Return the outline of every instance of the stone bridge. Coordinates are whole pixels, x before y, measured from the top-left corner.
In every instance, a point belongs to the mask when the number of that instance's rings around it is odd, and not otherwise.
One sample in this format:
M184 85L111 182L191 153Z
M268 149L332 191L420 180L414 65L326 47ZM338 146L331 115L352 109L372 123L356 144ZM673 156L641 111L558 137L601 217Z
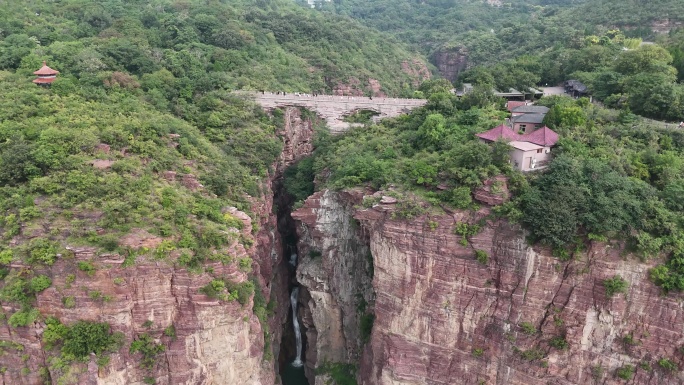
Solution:
M361 110L370 110L379 114L374 117L375 121L385 118L398 116L428 103L423 99L409 99L393 98L346 96L318 95L294 94L290 93L286 95L270 93L257 93L254 100L267 110L275 108L293 106L307 108L326 120L331 132L338 133L346 131L353 125L342 120L343 118Z

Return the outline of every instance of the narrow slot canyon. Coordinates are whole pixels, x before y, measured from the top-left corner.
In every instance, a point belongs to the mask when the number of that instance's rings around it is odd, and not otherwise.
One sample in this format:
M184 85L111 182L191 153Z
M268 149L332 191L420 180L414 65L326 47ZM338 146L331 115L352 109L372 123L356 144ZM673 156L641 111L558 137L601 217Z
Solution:
M288 315L282 325L282 335L279 352L277 358L280 377L283 385L311 385L305 374L307 344L306 329L301 317L300 304L302 296L307 294L305 288L301 287L296 279L296 270L299 256L297 244L298 240L296 229L296 224L291 215L294 199L283 186L282 179L278 179L273 183L274 202L277 206L277 229L280 234L283 258L281 263L287 266L279 271L288 274L287 285L289 302L279 304L279 306L289 306Z

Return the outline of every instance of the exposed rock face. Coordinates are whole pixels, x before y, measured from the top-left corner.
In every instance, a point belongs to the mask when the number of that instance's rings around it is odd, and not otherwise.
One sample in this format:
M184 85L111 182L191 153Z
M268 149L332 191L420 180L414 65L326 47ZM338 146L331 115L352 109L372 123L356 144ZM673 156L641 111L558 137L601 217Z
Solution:
M228 302L210 299L198 290L213 279L210 274L190 274L187 269L175 267L165 260L160 261L140 260L134 266L124 267L124 259L116 254L97 254L97 249L90 247L71 248L72 256L63 256L49 269L53 282L51 287L38 294L36 307L43 314L55 316L66 324L84 320L109 323L113 332L122 332L125 337L124 347L110 356L110 364L98 369L93 357L89 363L73 364L68 374L50 367L50 376L54 382L61 377L65 383L84 384L143 384L144 378L154 378L157 384L251 384L273 383L274 375L269 362L263 362L264 339L261 325L252 312L252 302L242 305L235 301ZM39 368L48 367L52 353L43 351L41 336L45 324L37 322L27 327L0 329L0 339L22 345L22 354L2 356L2 366L7 368L2 377L5 384L42 384ZM148 370L139 366L141 355L129 353L130 341L146 332L165 346L165 351L156 357L154 367ZM224 265L219 262L208 265L217 274L224 275L237 283L246 281L249 277L234 264ZM125 240L141 247L161 240L138 230ZM254 253L236 241L230 248L231 254L239 258ZM97 269L90 275L76 268L79 261L90 261ZM175 328L175 337L164 335L164 330L170 327ZM250 236L251 225L247 219L243 236ZM28 368L25 376L19 373L24 367ZM24 353L27 360L18 360Z
M382 90L382 85L377 79L368 78L367 85L364 85L362 81L357 78L352 77L342 84L342 82L338 83L333 87L332 94L338 96L361 96L384 97L387 95Z
M625 383L615 375L618 368L628 365L634 366L633 384L682 384L684 376L661 368L657 361L666 358L684 368L682 353L677 352L683 341L684 319L679 298L673 295L665 296L648 279L648 269L656 263L646 264L624 255L620 246L594 242L567 263L552 257L549 249L528 246L519 227L491 217L488 207L476 212L424 216L408 221L391 219L396 206L380 204L368 209L351 207L360 201L358 195L323 192L311 197L296 214L302 222L302 235L323 250L321 261L307 261L297 278L321 299L309 305L315 329L331 326L327 334L318 333L319 363L323 352L342 359L352 337L336 314L346 315L334 271L349 263L352 247L338 239L348 239L344 216L353 211L361 226L355 230L357 242L367 238L374 261L373 281L375 321L370 341L365 346L359 372L360 384L449 384L612 384ZM483 229L463 246L453 230L457 222L484 223ZM621 275L630 284L627 293L607 298L602 280ZM483 250L489 255L486 265L475 259L475 250ZM325 239L333 227L337 230L330 239Z
M467 69L468 61L468 51L463 47L458 47L449 49L442 48L435 51L432 57L432 61L438 69L441 75L445 78L453 82L457 79L460 73Z
M491 178L484 182L483 186L476 189L473 193L475 200L493 206L499 205L509 200L508 182L507 178L503 176L496 176L498 177Z
M402 62L402 71L407 74L413 79L412 83L413 87L417 87L423 82L430 79L431 75L430 71L425 64L421 61L417 59Z
M314 136L313 124L310 119L302 117L301 110L296 107L286 107L282 109L284 116L284 127L279 130L279 134L284 138L284 147L278 162L276 174L280 175L286 168L295 163L302 158L311 154L313 150L313 134Z
M652 22L651 27L652 31L658 33L668 33L673 30L682 27L684 24L684 22L671 19L666 19L662 20L656 20Z
M372 304L374 300L370 284L371 280L369 252L364 233L352 216L354 211L354 202L363 194L355 193L346 193L341 195L330 191L324 191L315 194L307 199L305 207L292 213L293 218L299 222L299 249L301 257L297 272L297 280L308 291L308 298L302 302L303 313L301 319L306 329L308 345L306 349L306 372L311 384L321 385L325 384L323 376L315 376L314 369L324 362L354 363L359 360L361 351L359 318L361 314L358 307L362 303Z
M252 301L242 305L235 301L226 302L211 299L199 292L199 288L211 281L211 274L189 273L187 269L174 266L168 261L178 256L171 251L171 258L160 260L137 260L133 266L124 267L124 258L114 253L97 253L96 249L88 247L70 247L71 255L61 256L53 266L33 270L52 277L52 286L38 295L35 307L44 315L54 315L66 324L86 320L110 323L112 331L125 333L123 348L112 354L108 365L98 369L94 356L88 363L74 364L65 383L89 385L143 385L145 378L152 378L160 385L207 385L240 384L249 385L276 384L276 363L282 327L288 311L288 272L283 263L281 240L276 228L277 217L273 212L273 195L272 184L286 167L311 152L311 122L303 118L297 108L286 108L285 123L280 132L285 144L281 156L273 167L277 171L265 179L261 196L252 201L252 210L258 231L253 235L252 217L234 208L226 208L226 212L243 222L242 236L248 247L235 240L228 253L237 258L249 256L253 259L252 268L266 299L274 298L279 305L267 324L262 326L254 314ZM0 383L18 385L42 385L48 372L40 370L50 366L50 352L46 352L40 341L45 323L37 322L27 327L12 328L6 325L0 329L0 369ZM154 368L150 370L140 368L141 354L129 354L131 340L146 332L166 347L156 358ZM118 241L126 247L155 249L164 240L141 229L135 229ZM249 277L235 264L210 263L205 266L217 275L224 275L236 283L246 281ZM102 217L102 212L75 213L74 218L94 223ZM97 270L91 276L76 268L78 261L91 261ZM193 175L183 175L183 182L199 183ZM51 368L49 374L54 384L61 374ZM169 181L176 180L175 172L165 172L162 176ZM172 325L175 329L175 337L165 335L164 330ZM16 308L4 307L4 314L12 313ZM266 325L270 331L265 340L264 331ZM44 236L44 233L34 232L31 236ZM106 230L97 229L99 236Z
M361 82L358 78L352 77L343 83L339 82L333 87L332 94L339 96L364 96L364 90Z

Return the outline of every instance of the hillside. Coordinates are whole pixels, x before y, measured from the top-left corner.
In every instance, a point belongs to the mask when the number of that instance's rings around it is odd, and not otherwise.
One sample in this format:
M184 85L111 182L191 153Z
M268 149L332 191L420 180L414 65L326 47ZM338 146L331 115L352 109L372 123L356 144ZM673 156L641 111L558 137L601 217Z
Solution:
M199 2L159 2L154 5L138 2L124 4L119 1L92 2L72 0L52 3L35 1L11 3L0 11L0 28L3 38L0 48L0 69L22 69L27 72L46 59L64 75L77 77L82 87L84 82L99 83L106 72L121 71L134 76L146 91L154 87L155 80L165 83L168 89L159 88L149 97L153 103L163 103L160 99L189 98L196 94L218 89L258 89L307 92L333 90L358 81L361 91L371 92L370 79L378 81L377 90L390 94L396 94L416 80L414 75L402 72L402 63L406 62L411 69L417 57L395 42L388 41L384 36L347 19L321 15L284 0L272 0L259 2L243 1L205 5Z
M578 1L536 1L524 0L501 3L478 1L459 1L425 2L405 0L391 2L346 0L320 6L322 10L342 14L361 21L371 27L388 32L411 44L429 57L445 78L454 81L464 71L477 65L491 65L523 56L542 56L547 60L559 60L559 55L548 55L560 49L580 48L583 38L590 35L603 36L609 31L618 28L629 38L641 38L646 41L652 41L657 37L683 26L682 3L676 0L611 2L598 0ZM542 83L558 81L542 74Z
M643 45L634 37L650 35L631 26L651 20L669 2L653 2L635 18L636 0L617 11L609 2L548 0L484 1L336 1L314 10L290 0L180 1L65 0L4 2L0 14L0 378L3 383L23 385L195 385L236 384L243 385L508 384L677 384L684 381L682 294L684 282L684 131L651 124L634 113L670 120L684 118L683 49L681 31L659 37L657 45ZM474 135L502 124L510 114L491 88L524 87L571 77L583 80L609 109L583 98L550 97L538 102L550 108L544 123L557 132L544 172L523 173L512 166L508 143L485 144ZM386 96L421 97L420 107L398 117L373 123L369 109L344 118L356 126L332 136L316 112L288 104L266 110L242 91L280 91L347 95L335 111L350 110L346 99L367 94L381 108ZM429 80L428 54L438 67L476 85L472 93L457 97L449 80ZM44 63L61 72L49 87L33 85L34 73ZM599 27L587 29L573 12L589 12L593 5Z

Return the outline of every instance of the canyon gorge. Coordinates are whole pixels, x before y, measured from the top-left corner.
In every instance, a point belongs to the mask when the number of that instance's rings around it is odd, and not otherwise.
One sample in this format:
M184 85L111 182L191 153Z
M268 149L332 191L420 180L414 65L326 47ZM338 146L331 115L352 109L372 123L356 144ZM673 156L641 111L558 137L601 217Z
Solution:
M491 182L474 194L482 204L476 212L445 209L403 220L401 201L406 196L400 190L373 191L360 189L318 191L297 206L282 186L283 171L313 152L315 118L295 107L282 108L283 126L278 129L284 141L284 150L268 176L260 199L253 201L256 220L234 208L224 209L244 223L239 233L251 242L236 242L230 248L235 257L251 256L256 290L271 304L264 324L253 312L253 302L214 300L199 291L212 279L206 272L197 273L149 259L129 268L118 254L95 254L93 247L71 247L73 261L95 260L98 268L94 275L68 267L75 264L61 259L52 267L54 286L38 294L36 308L45 313L57 315L65 323L79 320L109 321L113 331L123 332L127 341L148 333L165 346L154 366L146 369L139 366L135 355L125 349L112 353L108 365L100 367L92 360L49 374L78 384L142 384L151 377L158 384L281 384L281 377L292 378L291 365L301 355L302 369L294 377L282 384L324 385L334 383L341 370L364 385L448 384L621 384L620 370L631 370L631 384L681 384L684 376L659 364L663 359L681 366L684 314L679 296L665 294L648 280L648 270L656 264L633 257L622 243L591 241L568 262L552 256L551 249L527 244L525 230L494 215L490 205L500 204L508 198L505 178L497 180L503 189L491 189ZM46 324L37 322L22 329L6 326L0 331L3 340L3 384L40 385L46 368L54 358L44 349L41 334ZM248 274L235 263L210 262L205 269L230 277L233 282L248 282ZM139 230L123 240L133 248L156 248L164 239ZM620 274L629 284L627 292L607 297L604 280ZM294 323L300 327L301 352L298 353ZM454 229L467 224L472 232L460 232ZM65 306L64 297L71 297L74 305ZM30 368L27 375L19 375L21 368Z

